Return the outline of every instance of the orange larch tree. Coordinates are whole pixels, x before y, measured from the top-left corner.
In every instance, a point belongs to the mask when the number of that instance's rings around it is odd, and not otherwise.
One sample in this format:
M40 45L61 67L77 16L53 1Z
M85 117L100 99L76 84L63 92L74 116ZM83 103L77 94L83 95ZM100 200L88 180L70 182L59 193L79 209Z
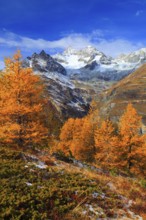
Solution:
M61 130L60 137L60 141L58 145L58 150L60 150L65 153L64 154L73 156L77 159L87 161L91 161L91 158L93 158L93 143L94 139L92 133L92 124L91 126L89 119L88 121L88 117L84 117L86 118L79 118L73 119L71 118L66 121Z
M64 154L73 156L77 159L87 161L91 161L92 158L93 160L93 145L94 139L92 133L92 125L91 125L89 120L88 117L84 117L86 118L79 118L73 119L71 118L66 121L61 130L60 137L60 141L58 145L58 150L61 150Z
M71 145L71 151L74 157L77 159L90 162L93 160L94 145L93 144L94 141L92 133L92 125L90 122L88 117L85 117L81 119L76 119L75 127L74 132L73 139Z
M96 162L100 164L101 166L106 167L108 166L109 167L113 165L114 153L113 154L116 145L117 143L117 138L115 134L115 129L112 122L110 120L106 120L105 121L104 120L99 128L98 126L96 130L95 131L95 137L94 135L95 141L96 151L95 158Z
M136 110L133 106L132 104L128 104L127 108L123 115L121 116L119 126L119 136L120 134L119 142L119 146L118 146L116 154L118 163L117 164L121 167L125 168L126 169L130 172L131 170L136 171L140 171L143 166L143 168L145 167L146 169L146 150L145 139L145 135L140 134L141 124L141 116L139 116Z
M77 119L74 119L74 126L72 139L70 147L70 152L71 150L72 155L78 159L80 159L75 156L78 156L78 152L80 148L80 146L81 132L83 125L83 119L79 118L75 118Z
M96 106L95 102L94 101L91 105L90 111L86 117L82 118L71 119L67 120L61 130L60 137L60 143L58 144L58 148L64 152L66 154L70 153L73 156L77 159L86 161L90 162L94 160L95 148L94 137L94 133L95 127L96 127L99 120L98 112Z
M7 58L5 61L5 69L1 72L0 77L0 142L3 143L14 144L23 147L41 144L47 137L48 130L44 125L43 121L41 120L41 116L43 112L44 107L47 102L44 91L44 87L41 80L39 76L34 74L31 68L22 68L21 55L19 51L11 58Z
M78 150L76 146L76 157L77 157L82 160L89 162L93 162L96 151L94 138L94 134L95 130L99 125L99 120L100 120L98 112L97 103L94 101L92 101L90 105L90 108L88 113L86 117L82 118L82 125L79 134L79 139Z
M69 155L71 150L70 149L71 144L73 139L73 135L75 124L75 119L71 118L66 121L61 129L60 136L60 141L57 147L57 149L62 151L64 154Z

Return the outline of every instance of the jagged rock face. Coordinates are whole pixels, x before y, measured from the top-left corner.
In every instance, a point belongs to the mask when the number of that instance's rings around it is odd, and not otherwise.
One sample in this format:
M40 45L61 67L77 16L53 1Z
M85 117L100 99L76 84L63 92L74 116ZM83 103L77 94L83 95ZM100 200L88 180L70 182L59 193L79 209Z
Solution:
M91 71L95 69L95 67L99 66L98 65L96 61L95 61L91 62L91 63L86 65L84 68L90 71L91 69Z
M41 51L41 53L39 54L35 53L30 57L27 58L27 61L24 62L28 63L32 67L34 71L45 72L56 72L61 74L66 75L66 71L64 67L53 59L50 55L46 54L45 51Z
M60 79L55 79L47 77L44 76L45 82L47 86L48 92L49 95L52 103L55 107L62 118L66 119L70 117L82 117L86 115L88 111L89 107L89 106L82 97L82 91L83 90L74 88L74 86L70 84L66 85L64 83L63 78L60 82Z
M82 97L82 93L84 93L85 92L80 89L76 89L74 85L66 75L66 71L64 67L60 64L54 60L55 59L50 56L43 51L39 54L34 53L31 57L29 57L23 62L23 66L28 67L32 67L35 73L40 74L44 80L48 90L48 94L50 98L51 102L58 112L60 116L60 117L65 119L71 117L82 117L87 114L88 108L88 104Z

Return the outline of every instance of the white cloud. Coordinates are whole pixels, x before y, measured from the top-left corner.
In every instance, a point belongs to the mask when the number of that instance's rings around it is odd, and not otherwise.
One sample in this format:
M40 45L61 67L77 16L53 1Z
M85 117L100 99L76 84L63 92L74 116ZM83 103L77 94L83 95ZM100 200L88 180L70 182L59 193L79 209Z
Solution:
M50 41L42 39L35 39L17 35L13 33L5 31L5 32L0 38L0 46L9 49L9 50L13 48L22 50L22 54L24 52L28 54L32 53L38 50L42 50L43 49L50 52L51 51L61 49L65 49L70 46L71 46L77 49L83 48L89 45L91 45L95 47L106 54L114 57L122 53L128 53L138 49L145 46L142 43L138 42L139 43L134 43L124 39L106 39L106 35L105 37L104 34L101 30L95 30L91 33L84 34L78 33L73 33L63 36L59 39L54 41Z
M127 54L134 51L139 49L145 46L143 44L139 42L137 43L133 43L127 40L121 39L111 40L107 40L103 39L101 40L99 41L101 42L96 43L96 47L101 51L110 56L116 57L117 56L121 54Z
M92 34L88 35L89 34L84 35L79 33L73 33L65 36L55 41L49 41L42 39L34 39L22 36L7 32L6 37L1 37L0 40L0 45L2 45L10 47L17 47L22 48L27 50L34 49L48 49L59 48L64 49L69 46L71 46L77 48L81 48L87 45L91 44L91 35L93 36L98 35L99 37L99 32L95 31Z
M143 10L138 10L135 15L138 16L140 16L143 12Z

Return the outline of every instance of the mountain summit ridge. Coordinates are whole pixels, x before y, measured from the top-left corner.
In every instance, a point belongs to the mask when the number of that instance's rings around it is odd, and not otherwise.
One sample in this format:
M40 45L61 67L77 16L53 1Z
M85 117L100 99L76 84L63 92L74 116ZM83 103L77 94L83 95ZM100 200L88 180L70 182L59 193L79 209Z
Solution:
M30 57L27 58L24 63L28 66L33 68L34 72L41 75L45 80L47 84L48 92L52 101L52 102L65 118L72 117L82 117L87 113L89 104L91 100L95 98L98 99L100 93L109 88L115 83L124 78L133 72L137 69L144 63L146 63L146 49L144 48L138 51L136 51L128 55L124 55L120 58L115 59L108 57L103 53L97 50L96 48L87 46L89 47L80 50L76 50L70 47L61 54L51 56L44 51L41 51L39 54L35 53ZM69 66L71 62L72 67Z
M117 81L121 79L134 71L143 64L146 63L146 48L143 48L139 50L129 53L130 54L120 56L116 58L114 58L107 56L102 52L101 52L94 47L90 46L89 46L79 50L70 47L62 53L53 55L53 58L59 63L67 70L67 74L72 76L71 77L73 78L86 80L93 79L99 79Z

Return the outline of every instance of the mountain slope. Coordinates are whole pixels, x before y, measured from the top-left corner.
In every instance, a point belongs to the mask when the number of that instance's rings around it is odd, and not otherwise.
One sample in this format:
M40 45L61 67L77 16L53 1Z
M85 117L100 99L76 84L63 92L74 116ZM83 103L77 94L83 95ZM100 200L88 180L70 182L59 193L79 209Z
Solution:
M8 220L15 219L25 219L29 220L34 219L40 219L45 220L49 219L56 220L75 220L73 219L82 220L112 219L121 220L143 220L139 215L145 215L145 197L146 195L144 189L140 184L139 180L121 177L113 177L104 173L99 172L100 169L92 170L90 166L87 167L79 161L74 161L74 164L68 157L68 162L61 161L49 155L47 151L31 152L22 152L18 150L6 147L0 147L0 164L1 168L0 177L0 190L1 188L0 199L1 203L0 208L0 219L4 219ZM127 192L127 188L131 188L131 191Z
M35 53L30 57L28 57L25 61L25 65L28 65L33 68L34 71L38 71L43 73L46 72L57 72L63 75L66 75L66 71L64 67L60 64L55 61L50 55L46 54L44 50L43 49L40 53L40 54Z
M87 112L90 101L94 98L98 99L100 93L111 87L114 83L125 77L130 74L141 65L146 62L146 49L144 48L138 51L132 53L128 55L123 55L115 59L107 56L95 48L89 46L81 50L76 50L70 47L61 54L57 54L52 57L43 51L39 54L34 53L31 57L28 57L25 61L23 65L32 67L36 74L40 74L44 78L48 88L48 93L53 104L55 106L61 117L67 118L70 117L80 117L84 116ZM133 91L129 91L129 97L131 95L135 92ZM140 74L139 72L136 74ZM124 92L128 92L127 90Z
M146 125L146 64L145 64L133 73L126 77L122 80L118 82L105 92L102 96L100 100L101 102L101 114L105 116L109 116L113 119L117 120L119 117L123 112L126 107L126 105L130 102L132 103L142 117L144 125L145 123Z
M87 112L88 108L88 105L81 95L82 91L83 90L78 88L76 89L74 85L71 81L66 74L66 71L64 67L53 59L51 56L50 56L43 51L39 54L34 53L31 57L29 57L23 62L23 66L26 67L32 67L35 73L40 75L42 76L47 87L48 93L49 96L52 103L56 108L58 112L62 118L75 117L80 117L84 116Z

